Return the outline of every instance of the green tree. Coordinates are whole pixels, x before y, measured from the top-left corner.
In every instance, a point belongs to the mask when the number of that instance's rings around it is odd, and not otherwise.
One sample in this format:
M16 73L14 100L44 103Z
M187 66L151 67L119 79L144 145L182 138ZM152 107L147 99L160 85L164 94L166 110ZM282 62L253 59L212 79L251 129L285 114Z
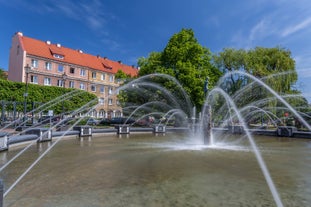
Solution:
M121 80L125 80L131 78L131 76L125 73L121 70L118 70L116 74L115 75L115 79Z
M287 93L292 91L292 87L296 82L298 77L295 68L295 62L291 55L290 51L280 47L270 48L256 47L255 49L249 50L247 54L246 65L246 71L247 71L257 77L270 76L276 74L283 74L285 75L275 76L272 78L267 80L273 88L275 90L279 93Z
M289 50L279 47L268 48L260 47L255 47L257 48L247 50L227 48L213 57L213 61L216 67L225 73L235 71L243 71L253 75L268 85L279 94L287 97L286 100L293 106L298 106L304 111L308 110L308 104L306 98L298 98L294 95L302 94L299 91L292 89L297 80L297 73L295 69L295 60L291 57L291 53ZM242 75L230 75L226 81L221 85L231 96L237 100L236 102L239 107L251 103L259 104L258 107L263 108L269 108L280 117L284 111L276 109L284 107L282 103L278 101L270 92L260 85L256 83L250 84L252 80ZM239 91L240 88L247 85L252 87L244 87L243 92Z
M68 99L66 98L63 99L54 104L47 106L43 112L47 112L49 110L54 110L54 114L61 114L64 105L65 112L70 112L79 108L92 100L97 99L96 95L90 93L85 91L77 91L77 89L72 89L53 86L43 86L32 84L28 84L27 111L32 110L32 103L36 102L42 105L43 104L56 99L56 98L68 93L69 94ZM0 100L14 102L18 103L16 109L18 112L23 112L24 93L26 88L24 83L16 82L9 81L0 79ZM12 105L6 107L7 110L13 110ZM75 91L78 93L69 93Z
M7 74L3 68L0 68L0 79L7 80Z
M230 48L226 48L221 52L213 56L213 60L217 68L218 68L224 73L233 71L238 70L247 72L259 78L266 77L274 75L273 78L266 80L273 89L280 93L286 93L291 92L292 86L296 83L297 79L297 74L295 70L295 62L291 55L290 51L280 47L270 48L257 47L254 49L246 50L240 49L238 50ZM235 78L232 75L231 80L236 87L232 89L233 94L241 85L246 83L244 77Z
M184 89L189 95L194 105L200 110L204 102L205 95L204 92L204 85L207 78L209 82L209 87L212 87L217 81L221 75L221 72L210 63L212 57L211 52L206 48L200 45L194 35L193 29L183 29L178 33L173 35L168 42L168 43L162 52L151 52L148 58L139 58L138 64L140 67L139 76L155 73L161 73L170 75L176 78L180 82ZM174 87L168 82L164 83L164 85L171 90L174 91Z

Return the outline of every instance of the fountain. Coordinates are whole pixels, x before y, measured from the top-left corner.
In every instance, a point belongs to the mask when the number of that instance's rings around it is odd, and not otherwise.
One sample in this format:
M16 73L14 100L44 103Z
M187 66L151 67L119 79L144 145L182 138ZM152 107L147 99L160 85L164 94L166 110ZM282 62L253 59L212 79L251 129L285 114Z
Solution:
M166 206L306 206L311 203L309 196L311 183L308 178L311 169L308 164L311 144L305 139L297 140L285 137L256 136L255 133L271 133L271 131L261 129L262 125L250 127L250 120L260 117L272 123L281 119L263 106L263 102L254 101L241 104L241 99L249 89L241 89L234 95L229 95L221 86L228 76L238 74L249 78L251 87L259 86L269 93L288 110L297 117L306 128L310 130L310 126L303 118L284 98L273 91L262 79L258 79L246 73L235 72L225 75L217 87L209 91L199 119L196 118L196 110L178 82L170 76L159 74L148 75L137 79L120 87L116 93L123 92L147 95L146 91L154 95L154 100L138 105L128 103L124 108L125 113L129 108L128 118L142 119L149 115L158 118L154 125L162 125L169 129L187 128L188 133L174 131L158 134L138 133L122 139L123 135L98 133L86 142L69 136L68 139L62 139L66 132L55 141L37 144L39 149L32 143L21 150L19 146L2 154L1 177L4 181L6 190L4 194L6 206ZM161 85L150 81L154 79L163 79L175 83L176 89L173 94ZM28 156L18 156L27 151ZM273 129L273 133L277 134L277 129ZM280 106L272 108L276 110Z

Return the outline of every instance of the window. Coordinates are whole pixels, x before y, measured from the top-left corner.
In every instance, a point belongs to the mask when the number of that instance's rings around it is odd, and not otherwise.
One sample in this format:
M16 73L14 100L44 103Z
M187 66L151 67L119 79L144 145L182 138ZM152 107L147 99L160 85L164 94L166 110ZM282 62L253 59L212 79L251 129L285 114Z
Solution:
M50 87L51 83L51 78L45 77L44 80L44 85L49 85Z
M108 99L108 105L112 105L112 99Z
M32 59L31 62L31 66L34 68L38 68L38 60L34 59Z
M112 75L109 76L109 81L112 82L114 81L114 76Z
M103 72L101 75L101 80L105 80L105 74Z
M53 54L54 59L55 58L62 59L65 57L63 55L57 54Z
M102 86L100 88L100 93L104 93L105 92L105 88L106 87Z
M75 68L70 67L72 68L70 68L70 73L73 74L75 73Z
M92 78L95 79L96 79L96 72L92 72Z
M116 103L119 107L120 105L120 103L118 99L116 102Z
M69 81L69 88L74 88L74 81Z
M96 92L96 86L95 85L91 85L91 90L92 92Z
M80 83L80 88L81 90L85 90L86 88L84 83Z
M104 105L104 98L99 98L99 100L98 100L100 105Z
M38 84L38 77L33 75L31 75L31 83L36 84Z
M57 82L57 86L62 87L64 87L64 81L61 79L60 78Z
M81 69L80 72L80 76L85 76L86 72L84 69Z
M64 65L60 64L58 64L58 72L62 72L60 73L64 72Z
M51 70L52 69L52 65L51 62L45 62L45 66L46 70Z
M111 88L110 86L109 89L108 94L111 95L113 90L112 86Z

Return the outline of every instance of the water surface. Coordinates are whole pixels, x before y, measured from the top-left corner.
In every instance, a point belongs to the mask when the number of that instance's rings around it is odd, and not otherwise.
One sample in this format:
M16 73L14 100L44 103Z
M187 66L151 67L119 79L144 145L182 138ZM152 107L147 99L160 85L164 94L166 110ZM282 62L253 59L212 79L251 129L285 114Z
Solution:
M122 139L116 135L97 135L82 141L76 138L67 138L60 141L21 181L4 199L4 206L11 207L75 207L110 206L117 207L125 206L129 207L198 206L218 206L242 207L251 206L275 206L275 203L253 153L245 140L234 144L211 147L192 144L193 142L182 135L169 134L157 136L149 134L145 135L136 135L132 134L128 137L123 135ZM311 173L311 144L310 140L267 137L260 136L256 138L256 142L260 149L281 198L284 206L311 206L311 181L309 177ZM45 142L34 146L2 172L1 176L7 189L51 143ZM0 156L2 164L20 150L20 148L13 148L6 152L2 152Z

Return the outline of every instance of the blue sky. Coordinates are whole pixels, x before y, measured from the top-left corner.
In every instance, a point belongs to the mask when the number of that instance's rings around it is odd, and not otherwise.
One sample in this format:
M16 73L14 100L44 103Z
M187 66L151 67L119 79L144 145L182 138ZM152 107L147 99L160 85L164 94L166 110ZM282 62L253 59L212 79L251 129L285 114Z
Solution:
M304 93L311 103L311 0L190 0L118 0L64 0L60 1L48 0L0 0L0 68L8 69L8 58L12 35L20 30L24 35L45 41L49 40L53 43L59 43L69 48L80 49L87 53L104 56L114 60L120 60L127 65L137 65L138 57L147 57L151 51L162 51L171 36L184 28L192 28L200 44L208 48L214 53L220 52L223 48L250 49L257 46L268 47L279 46L290 50L295 61L299 77L296 87Z

